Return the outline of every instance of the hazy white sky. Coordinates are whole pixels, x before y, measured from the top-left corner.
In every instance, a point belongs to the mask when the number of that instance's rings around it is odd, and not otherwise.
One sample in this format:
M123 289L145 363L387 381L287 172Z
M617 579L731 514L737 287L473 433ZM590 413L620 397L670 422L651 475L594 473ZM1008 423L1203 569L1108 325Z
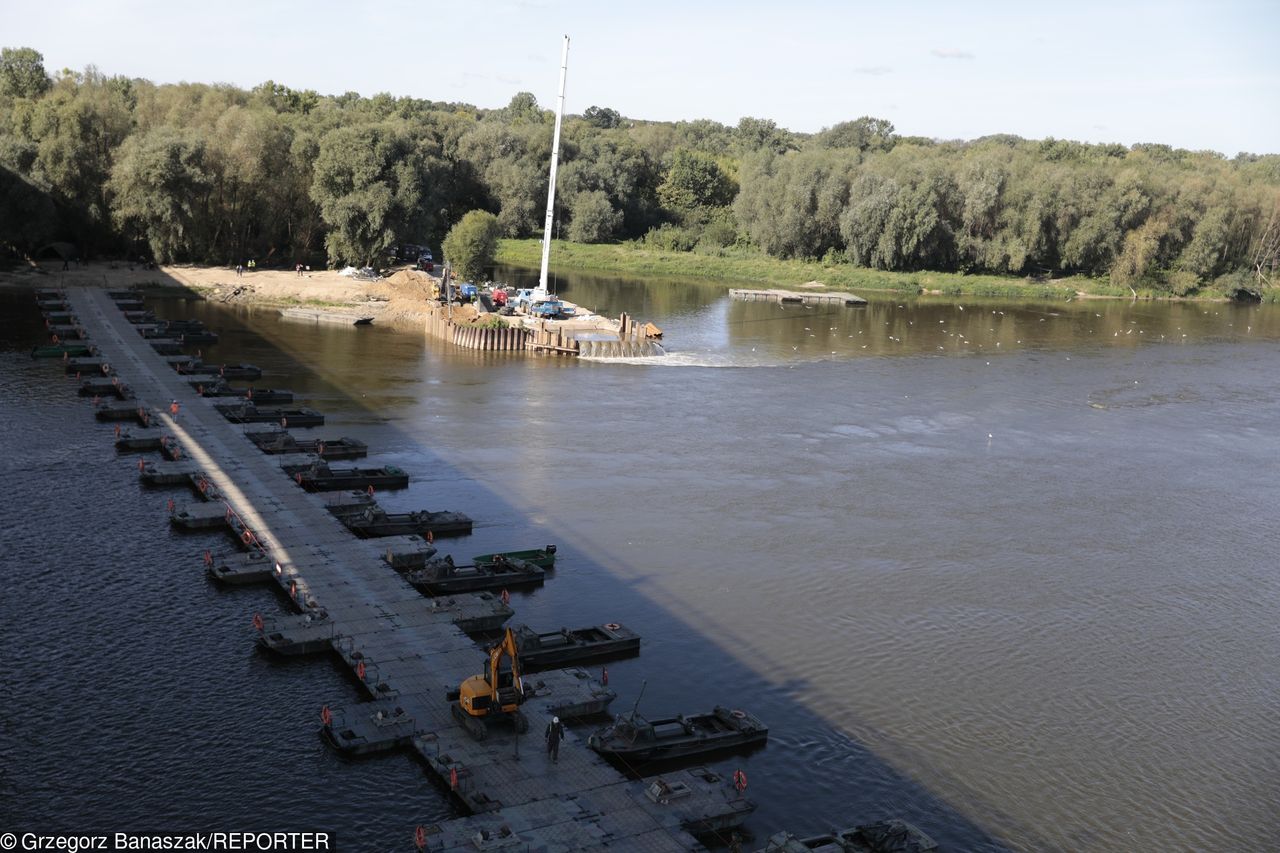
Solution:
M1163 142L1186 148L1280 153L1280 0L1204 2L1097 2L818 2L698 2L592 3L581 0L458 0L454 2L229 0L195 3L178 0L79 0L38 4L0 0L0 46L32 46L44 54L48 70L96 65L105 73L172 81L228 82L248 87L267 79L328 94L352 90L501 106L518 90L532 91L544 106L554 105L561 34L571 35L567 110L578 113L593 104L611 107L630 117L667 120L709 118L732 124L745 115L769 118L792 130L809 132L866 114L893 120L900 133L942 138L970 138L993 133L1117 142Z

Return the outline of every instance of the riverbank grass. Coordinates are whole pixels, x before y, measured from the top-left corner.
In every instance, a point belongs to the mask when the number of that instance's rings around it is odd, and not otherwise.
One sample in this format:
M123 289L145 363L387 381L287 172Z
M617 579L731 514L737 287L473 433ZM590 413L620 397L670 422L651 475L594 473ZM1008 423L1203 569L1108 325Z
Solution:
M1109 282L1077 276L1042 283L1018 277L930 272L901 273L869 269L849 265L773 258L757 251L731 248L712 254L664 251L632 243L612 244L583 244L554 240L551 253L554 268L629 275L708 279L794 289L814 280L834 290L872 290L905 293L934 292L939 294L1048 299L1067 299L1079 292L1112 295ZM541 242L535 239L501 240L496 260L501 264L537 269L541 260Z

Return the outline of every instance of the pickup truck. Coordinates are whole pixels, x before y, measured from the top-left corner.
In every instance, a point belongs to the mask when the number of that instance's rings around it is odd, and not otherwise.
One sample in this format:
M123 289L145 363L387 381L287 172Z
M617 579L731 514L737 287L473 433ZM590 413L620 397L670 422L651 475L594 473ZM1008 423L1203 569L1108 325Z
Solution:
M529 313L533 316L551 319L565 319L574 315L574 309L557 299L552 298L535 303L529 308Z

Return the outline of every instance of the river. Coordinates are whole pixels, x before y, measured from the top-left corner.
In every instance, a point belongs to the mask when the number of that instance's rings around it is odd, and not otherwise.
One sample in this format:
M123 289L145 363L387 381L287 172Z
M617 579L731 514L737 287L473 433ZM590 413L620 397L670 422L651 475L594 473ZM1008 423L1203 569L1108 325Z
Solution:
M757 842L781 827L803 834L901 814L953 850L1274 849L1280 791L1280 643L1275 535L1280 309L1270 306L1104 301L1034 304L874 295L865 309L730 302L719 285L571 276L558 281L563 296L614 316L623 309L664 328L669 355L652 360L596 362L462 351L403 332L289 324L272 312L165 298L154 303L163 316L199 316L224 334L209 357L262 365L264 387L287 387L330 418L322 433L366 440L373 460L406 468L412 487L379 499L391 509L458 509L478 520L474 536L446 543L456 556L557 543L562 557L542 589L513 597L517 618L541 630L621 621L645 637L640 656L608 665L617 704L657 716L727 705L749 708L772 726L767 748L713 763L747 770ZM0 634L10 662L0 673L6 705L0 725L0 829L332 829L349 849L405 849L415 825L449 817L448 802L407 755L351 762L330 754L316 735L319 706L358 699L345 673L327 659L278 662L253 651L250 614L284 609L263 590L222 591L202 579L199 553L217 539L169 532L162 505L174 492L144 489L55 365L26 357L42 329L29 293L0 290L0 414L16 447L0 460L4 526Z

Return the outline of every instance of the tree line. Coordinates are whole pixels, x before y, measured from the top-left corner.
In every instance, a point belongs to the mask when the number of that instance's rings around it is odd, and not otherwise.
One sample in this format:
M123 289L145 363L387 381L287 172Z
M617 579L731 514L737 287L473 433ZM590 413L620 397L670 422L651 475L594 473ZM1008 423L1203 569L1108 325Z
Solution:
M1126 146L993 136L967 142L900 136L887 120L864 117L809 134L794 133L765 118L745 117L733 126L710 121L652 122L629 119L606 107L593 106L565 121L554 236L582 242L635 240L671 251L752 252L893 270L931 270L1049 276L1073 273L1110 277L1115 285L1188 293L1209 284L1268 276L1274 270L1280 202L1280 156L1184 151L1160 144ZM87 70L48 75L40 54L29 48L4 48L0 61L0 244L25 256L62 241L88 255L145 255L161 262L235 263L241 260L373 264L402 242L435 244L470 210L488 211L505 236L528 237L541 231L554 116L526 92L499 110L382 94L329 96L268 81L249 90L227 85L153 83Z

